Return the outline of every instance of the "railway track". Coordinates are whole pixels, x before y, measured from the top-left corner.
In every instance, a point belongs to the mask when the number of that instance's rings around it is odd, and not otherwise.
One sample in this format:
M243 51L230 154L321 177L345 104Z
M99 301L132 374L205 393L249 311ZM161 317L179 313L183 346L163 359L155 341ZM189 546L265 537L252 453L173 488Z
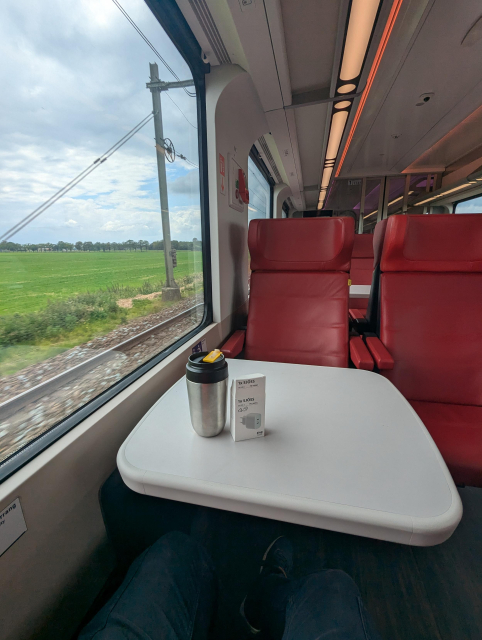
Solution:
M199 323L197 311L203 308L203 303L199 303L170 318L159 323L54 376L0 404L0 462L33 439L59 422L156 355Z

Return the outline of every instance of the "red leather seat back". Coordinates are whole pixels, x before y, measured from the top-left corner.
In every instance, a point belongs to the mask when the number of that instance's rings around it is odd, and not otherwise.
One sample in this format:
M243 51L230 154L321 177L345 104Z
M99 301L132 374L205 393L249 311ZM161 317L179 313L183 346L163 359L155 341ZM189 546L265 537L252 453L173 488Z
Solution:
M373 265L373 234L356 234L354 238L354 242L351 263L350 278L352 285L370 285L372 281ZM349 307L353 309L367 309L368 303L368 298L351 298Z
M380 296L380 338L395 360L394 370L384 373L409 400L482 406L482 215L465 215L393 216L388 222L381 263Z
M250 223L248 239L252 268L249 311L245 347L245 355L247 359L330 366L346 367L348 363L348 274L354 234L354 221L349 218L310 218L282 220L254 220Z
M373 245L374 236L371 234L356 234L354 237L353 251L351 261L350 278L353 285L370 285L372 280L373 266L373 260L374 256Z

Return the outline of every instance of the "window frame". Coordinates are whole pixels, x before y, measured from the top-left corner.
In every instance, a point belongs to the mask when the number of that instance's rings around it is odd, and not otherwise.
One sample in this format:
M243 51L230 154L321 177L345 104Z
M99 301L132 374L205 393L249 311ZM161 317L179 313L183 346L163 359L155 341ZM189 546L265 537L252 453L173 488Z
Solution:
M476 199L482 198L482 190L479 194L473 195L469 197L458 200L453 202L453 212L455 215L458 205L460 204L471 200Z
M249 156L257 168L266 180L270 188L269 219L274 217L273 207L274 203L274 187L276 183L269 171L265 163L261 157L255 145L253 145L250 151Z
M203 62L201 48L184 17L175 0L143 0L147 5L191 70L196 90L198 129L198 141L201 226L204 299L204 313L200 324L174 343L163 350L95 398L25 445L0 464L0 484L20 469L108 402L212 323L213 319L210 233L209 218L206 101L205 75L210 72L210 65Z

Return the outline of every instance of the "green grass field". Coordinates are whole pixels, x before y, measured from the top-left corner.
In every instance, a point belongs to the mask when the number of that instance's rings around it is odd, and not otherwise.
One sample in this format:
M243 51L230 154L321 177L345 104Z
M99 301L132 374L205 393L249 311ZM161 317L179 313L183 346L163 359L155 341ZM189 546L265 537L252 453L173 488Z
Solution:
M80 293L105 289L117 285L137 287L150 280L157 282L165 279L164 256L163 251L141 251L125 252L25 253L0 253L0 315L34 312L46 307L49 300L54 301L65 299ZM177 251L178 267L173 271L176 279L202 271L202 252Z
M133 252L47 253L0 253L0 376L12 375L25 367L54 356L68 349L105 334L131 319L157 312L174 303L166 303L159 297L149 300L134 300L131 308L120 308L116 300L161 290L165 279L164 256L162 251ZM192 296L202 288L202 252L177 251L178 266L174 270L174 276L180 286L183 299Z

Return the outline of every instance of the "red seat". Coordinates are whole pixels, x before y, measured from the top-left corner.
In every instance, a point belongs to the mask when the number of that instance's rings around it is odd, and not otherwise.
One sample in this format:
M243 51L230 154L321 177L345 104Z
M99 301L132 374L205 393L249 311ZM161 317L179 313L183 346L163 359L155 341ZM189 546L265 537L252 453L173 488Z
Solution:
M482 407L441 403L411 401L411 404L427 428L438 447L456 483L481 486L482 418Z
M380 339L393 358L393 369L382 372L410 401L424 422L439 448L455 480L460 483L482 486L482 333L481 329L482 305L482 214L469 215L442 215L396 216L389 218L381 262L380 293Z
M351 319L355 321L358 320L368 322L369 327L374 329L378 315L378 300L380 265L381 256L388 219L384 219L376 224L374 234L363 236L359 235L354 238L370 238L373 258L372 259L370 270L370 281L366 284L371 284L370 295L368 299L360 299L363 306L354 298L350 300L350 307L349 314ZM353 284L364 284L366 283L352 281Z
M311 218L307 219L257 219L250 222L248 240L252 268L249 310L245 340L245 358L255 360L343 367L348 365L348 277L355 225L351 218ZM240 332L237 332L222 348L225 355L233 357L239 353Z
M246 335L245 354L247 359L343 367L348 366L348 274L354 234L354 221L348 218L314 218L285 220L254 220L250 223L248 239L252 270L249 311Z
M374 236L371 234L356 234L354 238L354 242L351 261L350 275L350 279L353 285L370 285L372 281L373 267L373 240ZM352 298L350 301L350 309L366 309L368 304L368 298Z

